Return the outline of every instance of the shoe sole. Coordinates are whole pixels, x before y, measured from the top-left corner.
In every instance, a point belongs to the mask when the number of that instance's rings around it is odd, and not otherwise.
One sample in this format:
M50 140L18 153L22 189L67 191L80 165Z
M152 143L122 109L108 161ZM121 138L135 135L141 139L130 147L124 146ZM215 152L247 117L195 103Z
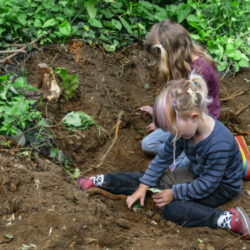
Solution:
M236 209L240 215L242 219L244 222L244 226L243 230L247 233L243 234L243 235L245 239L250 239L250 223L249 216L247 215L242 207L236 207Z

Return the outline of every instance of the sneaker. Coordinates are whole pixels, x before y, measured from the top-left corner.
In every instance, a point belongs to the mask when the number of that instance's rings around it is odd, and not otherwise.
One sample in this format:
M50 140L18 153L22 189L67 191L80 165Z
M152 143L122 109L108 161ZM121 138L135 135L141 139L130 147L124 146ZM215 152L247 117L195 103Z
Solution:
M231 222L231 230L236 233L242 234L243 235L245 239L250 239L250 221L249 217L246 213L242 207L236 207L228 210L233 214Z
M88 177L79 177L76 181L76 182L78 186L81 190L85 190L89 189L93 187L95 187L95 185L93 181Z

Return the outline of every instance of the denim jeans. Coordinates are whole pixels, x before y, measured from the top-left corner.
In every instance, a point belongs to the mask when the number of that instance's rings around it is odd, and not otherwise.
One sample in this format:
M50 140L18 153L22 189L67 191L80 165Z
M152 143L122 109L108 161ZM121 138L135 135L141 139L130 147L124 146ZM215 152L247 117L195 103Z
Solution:
M187 226L206 226L212 228L217 228L217 221L219 217L223 212L218 206L232 199L236 194L224 189L224 188L219 186L214 192L207 197L203 199L199 200L185 201L181 201L175 200L170 203L162 208L164 218L172 221L180 225ZM116 194L120 194L131 195L138 187L140 183L139 178L144 174L140 172L129 172L125 173L104 174L104 180L103 185L100 187L112 193ZM177 169L173 183L173 178L169 178L169 183L165 183L165 187L163 187L161 181L156 187L162 190L167 187L171 188L173 184L180 183L179 179L185 178L187 172L187 168L183 168L181 169Z
M170 132L163 131L162 129L156 129L156 130L152 132L148 135L142 140L142 150L147 153L151 154L155 154L155 155L164 147L165 143L169 138L171 136ZM190 161L186 156L184 152L176 159L176 168L180 168L185 167L189 165Z

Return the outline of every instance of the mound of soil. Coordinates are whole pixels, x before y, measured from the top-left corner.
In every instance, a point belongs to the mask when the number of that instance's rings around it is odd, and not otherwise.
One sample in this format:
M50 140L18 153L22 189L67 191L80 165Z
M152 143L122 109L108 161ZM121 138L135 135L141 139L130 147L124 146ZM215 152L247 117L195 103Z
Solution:
M162 219L160 212L149 197L144 209L136 213L127 209L124 199L113 200L100 194L91 192L82 192L67 174L63 166L45 154L25 154L26 150L16 146L7 149L2 146L0 150L0 195L0 249L20 249L26 245L34 249L141 249L145 250L158 249L250 249L250 243L237 235L222 229L213 230L208 228L186 228ZM58 125L51 128L58 148L71 158L73 167L79 168L82 175L94 175L102 173L137 171L144 171L151 159L141 151L141 140L147 133L145 128L151 121L150 117L140 112L139 107L143 105L152 105L155 97L164 85L159 78L157 69L153 61L140 45L135 45L112 54L105 52L101 48L74 41L64 46L50 46L32 54L25 67L29 74L29 82L34 85L39 85L39 77L37 73L38 63L45 63L54 69L58 67L66 68L70 74L78 74L80 85L74 98L67 100L62 98L54 102L46 102L38 108L50 122ZM250 131L249 98L249 86L250 74L248 68L234 76L224 78L220 80L222 112L221 119L235 135L242 134L250 145ZM87 130L74 132L67 129L59 122L70 111L83 111L92 116L102 129L100 131L94 126ZM222 207L242 206L250 214L250 182L243 181L243 195Z

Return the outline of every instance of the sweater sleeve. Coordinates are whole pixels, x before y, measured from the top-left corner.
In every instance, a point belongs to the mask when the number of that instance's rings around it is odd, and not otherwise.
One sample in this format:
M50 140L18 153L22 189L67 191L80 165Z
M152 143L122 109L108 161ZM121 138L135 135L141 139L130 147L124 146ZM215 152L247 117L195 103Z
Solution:
M211 114L217 118L220 116L220 110L219 91L219 82L217 70L212 66L209 62L202 58L201 58L195 62L192 66L192 69L199 74L201 74L207 84L208 90L208 96L212 98L214 100L208 106L208 110L210 114Z
M173 160L173 149L172 138L174 137L170 137L168 142L167 140L165 146L155 157L151 162L148 167L144 174L139 180L142 183L149 186L156 186L160 178L165 170L172 164ZM183 149L184 140L183 138L179 138L176 143L176 158L182 153Z
M186 183L173 185L173 191L175 200L186 200L201 199L206 197L216 190L220 184L224 175L229 159L232 159L233 155L232 149L229 144L225 142L221 142L219 149L215 147L211 148L209 152L206 155L206 159L203 172L191 183Z

